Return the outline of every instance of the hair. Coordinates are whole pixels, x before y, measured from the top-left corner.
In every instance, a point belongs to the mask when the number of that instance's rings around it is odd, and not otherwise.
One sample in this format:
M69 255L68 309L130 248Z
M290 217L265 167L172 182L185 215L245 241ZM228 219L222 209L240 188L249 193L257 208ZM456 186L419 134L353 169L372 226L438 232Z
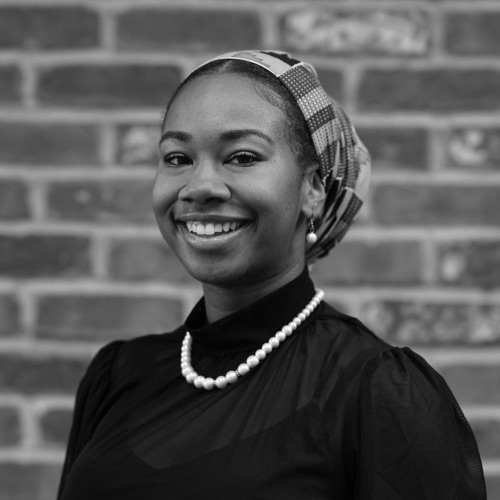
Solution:
M305 167L318 162L317 154L304 117L290 92L280 80L266 70L255 64L239 60L218 60L205 65L191 73L178 87L168 102L162 122L163 127L170 107L183 88L190 82L199 77L206 75L241 75L259 84L256 89L259 94L272 105L281 110L287 119L287 125L285 129L286 139L297 159L299 166ZM300 62L283 54L268 52L270 54L290 64L295 64Z

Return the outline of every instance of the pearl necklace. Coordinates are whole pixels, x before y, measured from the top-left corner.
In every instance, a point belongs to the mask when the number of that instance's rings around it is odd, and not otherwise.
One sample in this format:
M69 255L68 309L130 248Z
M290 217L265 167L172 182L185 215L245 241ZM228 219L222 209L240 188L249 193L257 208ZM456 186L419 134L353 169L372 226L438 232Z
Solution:
M235 383L239 378L247 374L263 360L289 336L293 333L302 322L311 314L321 301L324 295L324 291L317 289L315 295L308 304L291 322L286 325L266 342L261 348L256 350L255 354L248 357L245 363L241 363L236 370L230 371L225 375L218 376L216 379L199 375L194 369L191 364L191 355L192 337L188 331L183 340L181 350L181 371L187 382L200 389L211 390L216 387L222 389L231 384Z

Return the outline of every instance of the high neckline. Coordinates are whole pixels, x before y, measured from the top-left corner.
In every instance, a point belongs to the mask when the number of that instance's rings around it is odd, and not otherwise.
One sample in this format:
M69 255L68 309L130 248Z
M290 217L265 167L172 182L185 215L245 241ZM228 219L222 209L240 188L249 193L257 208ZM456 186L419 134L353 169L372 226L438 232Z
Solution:
M211 323L207 322L204 298L200 299L185 321L185 326L193 338L193 350L203 350L223 352L254 350L265 342L286 324L292 320L308 303L316 292L306 266L299 276L275 291L232 314ZM314 315L314 313L298 328L301 329L309 323Z

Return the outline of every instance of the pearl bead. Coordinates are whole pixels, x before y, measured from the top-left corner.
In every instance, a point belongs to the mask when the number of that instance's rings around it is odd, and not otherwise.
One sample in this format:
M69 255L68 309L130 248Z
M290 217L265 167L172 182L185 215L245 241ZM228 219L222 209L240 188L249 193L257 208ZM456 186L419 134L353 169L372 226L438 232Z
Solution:
M247 374L250 370L249 364L243 363L238 366L237 373L239 373L240 376L243 376Z
M297 328L312 312L321 301L325 293L319 289L306 307L291 321L265 343L252 355L247 358L247 362L239 365L236 371L230 371L224 376L220 376L215 379L199 375L194 369L191 364L191 357L192 337L187 331L182 343L180 357L180 362L181 372L188 383L192 383L197 388L202 388L206 390L211 390L217 387L222 390L229 384L237 382L238 378L249 373L251 369L255 367L285 340L287 336L291 335Z
M204 381L205 381L205 377L199 375L194 379L194 383L195 387L199 388L203 387Z
M263 343L262 350L267 354L269 354L272 350L273 349L271 345L269 343L265 343L264 345Z
M203 383L203 388L207 390L212 390L215 386L215 384L213 378L209 378L206 378Z
M246 362L246 363L250 368L254 368L256 366L260 363L260 360L254 355L250 356L249 356Z
M215 381L215 385L220 389L221 389L225 388L228 384L228 382L224 376L219 376Z
M317 235L314 233L312 232L307 234L306 239L308 243L312 244L316 243L317 239Z
M266 355L266 352L262 349L258 349L255 354L258 359L261 360L265 359Z

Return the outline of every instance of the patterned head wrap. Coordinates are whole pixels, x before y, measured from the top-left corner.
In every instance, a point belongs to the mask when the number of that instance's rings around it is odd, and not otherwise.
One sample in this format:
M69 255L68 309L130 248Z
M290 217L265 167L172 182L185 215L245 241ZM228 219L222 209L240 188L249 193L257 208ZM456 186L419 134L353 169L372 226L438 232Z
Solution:
M353 126L341 106L325 92L318 79L316 70L312 65L302 62L291 64L280 59L276 54L281 54L290 58L290 54L275 51L267 52L256 50L250 50L223 54L208 61L197 67L193 72L210 63L221 60L239 60L255 64L266 70L279 79L292 95L303 115L312 138L319 162L320 176L326 192L326 196L323 214L316 222L317 241L306 251L308 263L325 256L343 238L359 210L367 193L370 177L370 156L366 148L360 140Z

